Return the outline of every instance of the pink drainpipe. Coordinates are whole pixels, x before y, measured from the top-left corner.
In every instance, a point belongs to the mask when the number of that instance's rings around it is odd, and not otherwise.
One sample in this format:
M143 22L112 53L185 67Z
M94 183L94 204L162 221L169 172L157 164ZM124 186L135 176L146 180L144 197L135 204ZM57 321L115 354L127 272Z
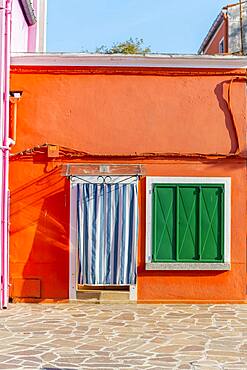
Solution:
M2 183L2 207L1 211L2 217L1 238L2 242L1 249L2 274L1 299L1 308L6 308L8 304L9 292L9 189L8 191L9 183L9 147L10 143L9 136L9 90L10 68L10 43L11 21L11 16L12 0L5 0L5 30L4 37L1 38L4 43L4 76L3 107L3 143L2 147L3 155L2 174L3 178Z

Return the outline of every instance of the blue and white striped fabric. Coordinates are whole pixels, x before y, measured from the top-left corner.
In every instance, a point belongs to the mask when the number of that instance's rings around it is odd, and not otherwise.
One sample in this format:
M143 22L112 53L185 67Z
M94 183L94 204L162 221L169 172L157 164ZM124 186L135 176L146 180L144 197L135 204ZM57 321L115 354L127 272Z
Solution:
M79 267L78 276L78 284L101 285L128 285L136 283L136 263L137 241L138 211L137 183L125 184L94 184L85 183L77 185L78 236Z

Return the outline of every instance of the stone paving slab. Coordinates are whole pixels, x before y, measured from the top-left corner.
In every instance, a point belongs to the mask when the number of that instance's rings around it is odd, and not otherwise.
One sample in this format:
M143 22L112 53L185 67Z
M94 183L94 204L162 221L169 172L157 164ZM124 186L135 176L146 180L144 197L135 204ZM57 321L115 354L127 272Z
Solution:
M123 370L130 369L151 370L155 369L228 370L247 370L247 305L187 305L101 304L101 305L73 303L74 304L10 304L8 310L0 311L0 369L36 369L49 370L98 369L102 370L116 369Z

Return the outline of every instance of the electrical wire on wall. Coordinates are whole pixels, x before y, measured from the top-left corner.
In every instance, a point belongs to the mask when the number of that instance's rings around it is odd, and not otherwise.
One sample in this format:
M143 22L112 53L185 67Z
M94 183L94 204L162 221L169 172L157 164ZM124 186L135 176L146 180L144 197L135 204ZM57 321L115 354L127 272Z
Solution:
M35 156L43 156L47 155L48 146L55 146L59 147L59 159L69 160L72 159L87 159L91 158L114 159L134 159L132 160L141 159L163 159L165 158L170 159L183 158L215 159L220 159L238 157L245 158L245 154L241 154L240 149L239 137L232 106L232 87L234 82L247 82L247 76L237 76L227 81L228 85L227 100L227 105L235 138L236 148L233 153L200 153L196 152L192 153L172 152L156 152L132 153L122 154L116 153L108 154L92 153L78 150L55 144L50 144L46 143L29 148L10 155L10 159L14 160L23 159L29 159Z

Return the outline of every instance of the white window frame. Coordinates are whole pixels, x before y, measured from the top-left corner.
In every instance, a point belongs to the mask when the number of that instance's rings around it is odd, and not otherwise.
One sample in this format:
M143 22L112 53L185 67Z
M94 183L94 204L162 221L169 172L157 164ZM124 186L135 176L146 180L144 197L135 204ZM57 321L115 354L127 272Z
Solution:
M231 226L231 177L146 177L146 253L145 264L146 270L230 270L231 266L230 264ZM152 262L152 201L154 184L219 184L224 185L224 262L214 263L205 263L201 262L189 263L180 262L162 263Z
M225 41L224 37L219 41L218 48L219 53L224 53L225 49ZM223 51L220 50L222 44L223 42Z

